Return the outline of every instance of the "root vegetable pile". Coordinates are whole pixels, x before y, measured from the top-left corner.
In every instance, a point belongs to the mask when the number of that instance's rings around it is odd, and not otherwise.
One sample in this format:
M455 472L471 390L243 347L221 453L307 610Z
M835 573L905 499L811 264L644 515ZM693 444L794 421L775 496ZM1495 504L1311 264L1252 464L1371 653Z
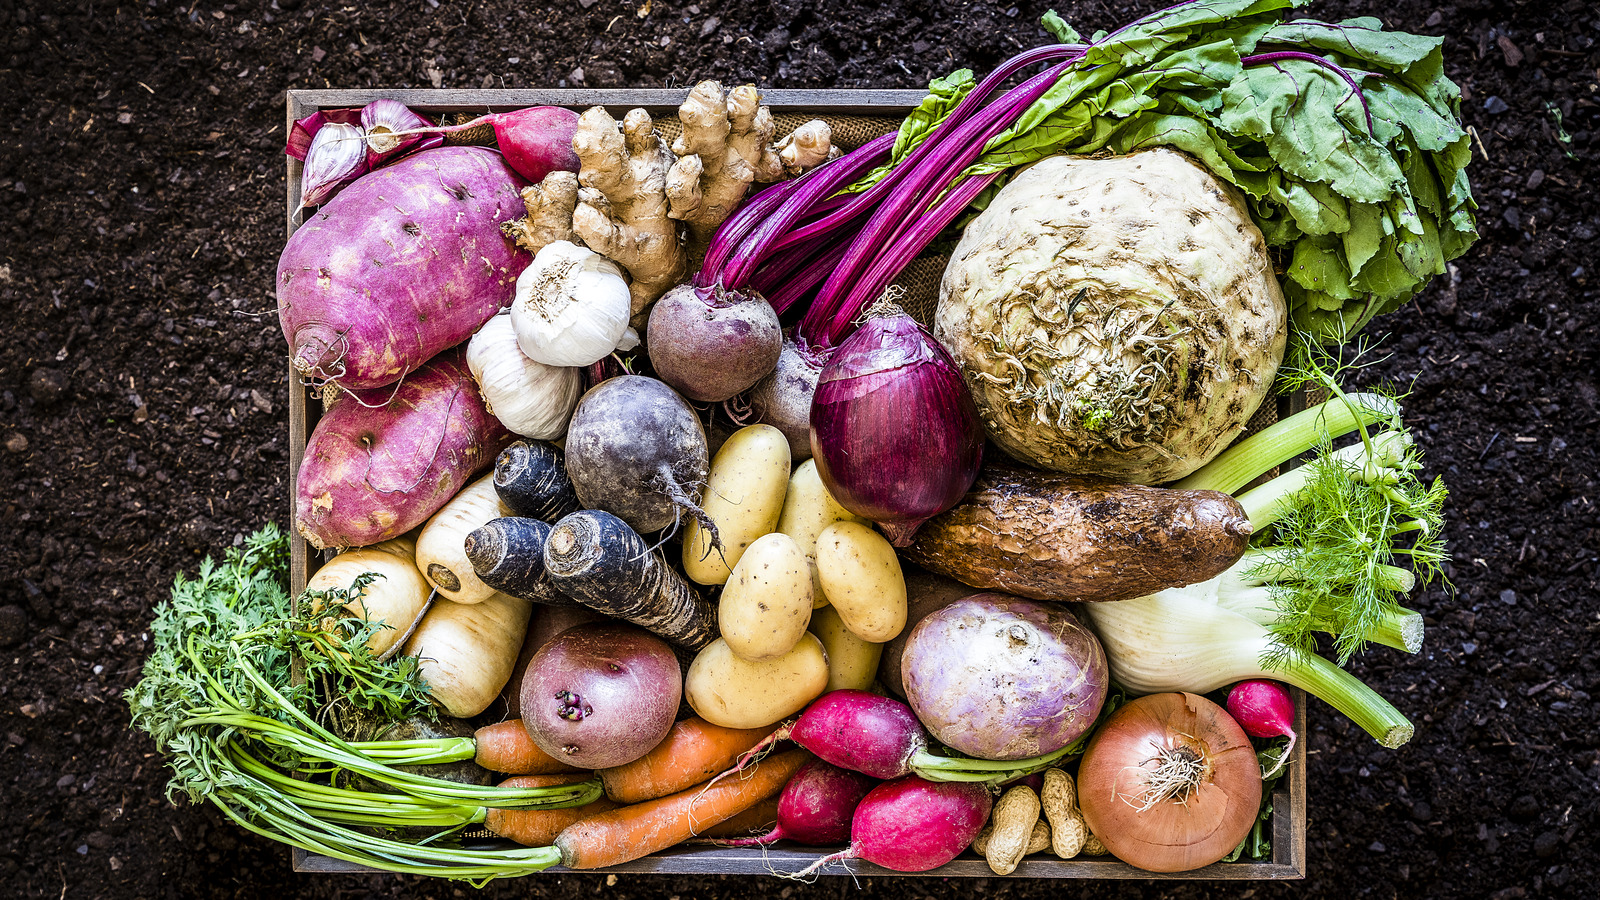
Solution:
M128 703L174 766L173 788L254 832L368 868L469 880L619 865L691 840L814 846L812 858L773 857L786 872L938 870L962 855L999 875L1035 873L1043 854L1170 873L1268 855L1273 780L1305 764L1286 683L1313 693L1391 748L1413 733L1404 714L1341 667L1371 644L1417 653L1423 624L1403 595L1441 574L1444 485L1430 480L1397 398L1342 390L1354 358L1336 345L1417 291L1475 237L1458 92L1443 76L1438 40L1385 32L1375 21L1281 21L1298 0L1183 2L1085 42L1052 12L1044 24L1061 42L1024 51L979 81L965 70L937 80L896 132L841 149L824 120L781 134L755 86L702 82L686 93L670 144L645 110L531 108L440 128L392 99L301 119L286 149L304 161L303 224L281 256L275 293L293 366L323 406L296 476L293 529L326 557L294 605L282 585L288 543L273 525L178 581L151 629L153 653ZM906 315L891 282L930 245L954 247L931 322ZM1324 391L1326 403L1238 439L1274 387ZM492 128L498 149L438 145L444 134Z

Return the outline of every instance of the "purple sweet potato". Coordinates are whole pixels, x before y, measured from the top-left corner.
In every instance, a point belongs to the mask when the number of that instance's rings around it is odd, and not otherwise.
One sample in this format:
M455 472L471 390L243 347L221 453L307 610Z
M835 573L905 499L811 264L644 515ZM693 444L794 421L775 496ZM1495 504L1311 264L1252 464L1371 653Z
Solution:
M499 224L527 212L518 192L526 183L494 150L478 147L442 147L423 151L360 178L315 213L290 238L280 259L276 281L280 318L296 369L310 381L335 381L352 391L391 385L441 351L462 342L511 300L516 280L532 259L501 233Z
M398 388L387 387L340 396L324 414L308 440L296 483L295 528L314 548L364 546L392 538L422 524L457 493L473 476L491 466L498 452L514 438L485 407L464 360L464 351L458 347L437 357L406 378Z

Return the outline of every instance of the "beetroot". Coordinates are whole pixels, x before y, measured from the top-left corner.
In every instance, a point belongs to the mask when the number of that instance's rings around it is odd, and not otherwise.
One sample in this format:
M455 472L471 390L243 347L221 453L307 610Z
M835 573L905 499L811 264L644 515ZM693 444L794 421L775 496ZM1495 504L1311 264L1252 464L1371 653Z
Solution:
M276 271L280 321L297 371L314 382L335 381L351 391L379 387L403 378L441 351L462 342L511 300L516 280L532 259L501 233L499 224L526 214L518 192L525 183L493 150L476 147L442 147L417 153L356 180L306 221L288 240Z
M716 403L733 397L774 371L784 341L778 315L760 295L745 295L715 286L702 288L686 284L671 289L653 307L649 316L646 345L655 375L691 400Z
M790 444L792 460L797 464L811 458L810 425L811 407L818 380L826 355L805 347L786 337L782 345L776 367L771 374L755 384L748 393L749 404L758 422L774 425L784 433Z
M396 537L422 524L445 504L477 473L486 469L512 437L485 408L465 363L461 349L442 354L395 388L384 388L338 397L321 417L307 442L295 487L294 526L315 549L365 546Z
M637 627L619 623L597 623L570 628L541 648L532 659L524 679L520 703L524 725L534 743L547 754L578 768L597 769L622 765L643 756L665 738L674 721L682 691L682 673L676 657L667 643Z

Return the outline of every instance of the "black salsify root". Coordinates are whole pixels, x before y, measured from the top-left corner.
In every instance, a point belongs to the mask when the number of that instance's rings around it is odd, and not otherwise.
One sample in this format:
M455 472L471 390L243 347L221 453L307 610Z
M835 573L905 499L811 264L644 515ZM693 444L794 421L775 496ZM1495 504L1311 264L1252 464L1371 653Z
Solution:
M725 549L715 522L686 492L671 471L669 466L663 463L653 481L652 486L663 493L681 510L691 515L700 526L711 535L712 547L721 555Z

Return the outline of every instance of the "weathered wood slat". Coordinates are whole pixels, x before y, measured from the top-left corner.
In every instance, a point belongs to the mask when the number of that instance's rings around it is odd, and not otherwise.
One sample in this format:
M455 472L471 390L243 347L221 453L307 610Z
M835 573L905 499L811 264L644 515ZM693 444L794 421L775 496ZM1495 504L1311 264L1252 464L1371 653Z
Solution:
M1110 857L1061 860L1044 853L1025 859L1011 877L1063 879L1240 880L1288 880L1305 878L1307 813L1306 744L1303 738L1296 746L1288 773L1274 792L1273 855L1272 862L1217 864L1184 873L1158 874L1136 869ZM380 98L394 98L424 113L505 111L539 104L579 108L604 104L615 116L637 106L656 114L675 111L689 89L677 89L584 89L434 90L422 89L296 90L287 92L287 125L318 109L357 107ZM621 873L762 875L797 871L831 850L782 844L775 848L675 848L605 871ZM776 112L798 112L826 118L831 115L902 115L925 95L917 90L778 90L764 91L764 101ZM309 433L320 412L290 365L289 392L291 486L295 483ZM925 873L900 873L857 860L829 866L822 874L875 876L996 877L983 859L968 853L941 868ZM358 873L378 870L293 848L293 870L310 873ZM291 532L291 587L294 595L301 593L319 562L299 535ZM286 226L289 234L295 229L294 212L299 203L301 163L288 157ZM1294 688L1297 732L1306 735L1306 694ZM1280 404L1280 418L1305 407L1303 395L1292 395ZM547 873L569 872L557 866Z

